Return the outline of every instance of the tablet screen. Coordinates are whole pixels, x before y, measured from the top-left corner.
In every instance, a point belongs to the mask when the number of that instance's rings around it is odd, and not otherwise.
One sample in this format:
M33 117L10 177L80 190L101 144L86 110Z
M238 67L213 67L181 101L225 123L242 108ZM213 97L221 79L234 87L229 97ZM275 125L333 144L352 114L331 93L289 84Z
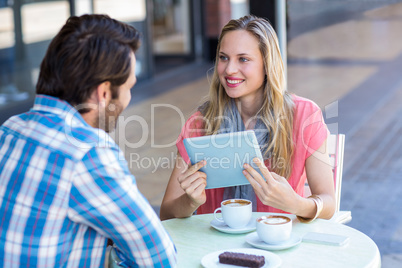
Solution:
M262 159L261 151L257 139L253 130L228 133L183 139L183 142L189 157L192 165L202 160L206 160L206 165L199 170L207 174L207 184L206 189L217 188L249 184L242 172L244 163L248 163L258 170L252 159L256 157Z

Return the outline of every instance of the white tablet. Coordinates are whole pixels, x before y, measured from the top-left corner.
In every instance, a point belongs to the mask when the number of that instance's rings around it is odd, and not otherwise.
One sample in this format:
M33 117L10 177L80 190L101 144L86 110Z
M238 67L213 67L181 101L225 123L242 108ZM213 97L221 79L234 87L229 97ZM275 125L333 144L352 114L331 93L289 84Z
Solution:
M198 137L184 139L183 141L192 165L202 160L206 160L206 165L199 170L207 174L207 189L249 184L242 172L244 163L248 163L256 169L259 170L252 161L255 157L262 159L261 151L257 139L253 130L236 132Z
M346 236L340 235L331 234L315 232L309 232L303 236L303 242L317 243L329 245L342 246L346 245L349 242L350 238Z

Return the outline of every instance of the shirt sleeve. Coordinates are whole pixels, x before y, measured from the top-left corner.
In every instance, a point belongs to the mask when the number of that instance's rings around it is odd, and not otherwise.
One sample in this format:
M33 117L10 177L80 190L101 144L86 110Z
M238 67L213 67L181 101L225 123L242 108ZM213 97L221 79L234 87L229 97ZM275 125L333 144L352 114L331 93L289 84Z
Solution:
M307 157L308 157L313 153L318 150L328 136L329 135L329 131L325 123L323 118L322 111L318 108L313 114L313 121L311 125L310 126L311 130L306 130L310 132L308 136L309 138L309 143L308 141L310 151L309 149L307 152Z
M204 118L200 112L199 111L190 116L190 117L185 123L178 138L176 142L176 145L178 149L178 151L183 159L187 164L190 163L190 159L185 148L183 141L186 138L203 136L204 134L204 128L203 130L204 122Z
M317 150L323 143L328 136L329 132L327 127L324 121L321 109L313 102L309 100L298 97L298 101L294 121L294 136L296 144L297 149L305 152L304 158L306 159Z
M127 164L121 151L117 147L101 148L97 147L90 150L76 167L74 180L70 196L69 209L69 217L75 222L87 225L106 237L112 239L119 249L127 258L133 267L171 267L176 265L176 250L172 241L165 230L156 214L149 203L139 191L136 184L134 176L129 172Z

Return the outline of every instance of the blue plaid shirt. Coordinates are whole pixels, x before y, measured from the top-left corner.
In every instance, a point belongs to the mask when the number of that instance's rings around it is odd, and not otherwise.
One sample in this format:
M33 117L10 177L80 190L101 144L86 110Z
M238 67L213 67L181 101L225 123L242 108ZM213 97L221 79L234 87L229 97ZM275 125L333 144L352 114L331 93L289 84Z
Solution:
M108 238L112 239L121 252L129 261L130 267L170 267L176 265L176 249L157 216L148 202L138 190L133 175L129 172L127 164L121 151L109 135L102 130L89 126L75 109L63 100L43 95L37 95L33 109L28 112L11 118L0 127L0 267L103 267Z

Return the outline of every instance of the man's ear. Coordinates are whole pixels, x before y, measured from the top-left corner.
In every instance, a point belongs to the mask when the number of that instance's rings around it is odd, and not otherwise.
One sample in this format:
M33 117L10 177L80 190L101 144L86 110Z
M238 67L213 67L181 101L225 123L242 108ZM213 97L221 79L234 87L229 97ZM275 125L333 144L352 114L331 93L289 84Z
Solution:
M95 91L96 93L97 100L100 106L105 107L110 102L111 98L111 83L108 81L106 81L98 85Z

